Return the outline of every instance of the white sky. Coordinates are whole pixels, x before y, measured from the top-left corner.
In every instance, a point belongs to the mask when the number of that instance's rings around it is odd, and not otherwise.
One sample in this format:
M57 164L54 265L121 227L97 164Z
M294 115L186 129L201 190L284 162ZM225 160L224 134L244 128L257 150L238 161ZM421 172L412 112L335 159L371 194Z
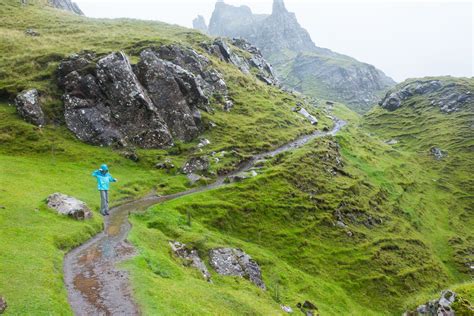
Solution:
M308 30L317 46L329 48L337 52L346 54L364 62L375 65L398 82L408 78L433 75L474 76L473 33L474 6L472 1L466 0L455 1L401 0L352 0L285 0L286 5L289 11L295 12L301 25ZM193 19L200 13L209 22L216 0L75 0L88 17L126 17L150 20L156 20L191 27ZM225 0L226 3L237 5L245 4L252 8L254 13L270 13L273 0Z

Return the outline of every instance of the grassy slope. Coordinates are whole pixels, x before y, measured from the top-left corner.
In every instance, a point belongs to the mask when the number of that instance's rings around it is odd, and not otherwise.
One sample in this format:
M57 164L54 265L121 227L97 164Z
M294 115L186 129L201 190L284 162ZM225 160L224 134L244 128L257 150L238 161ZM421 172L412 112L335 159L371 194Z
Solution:
M6 208L0 210L1 244L0 263L0 274L9 278L0 278L0 295L5 296L9 304L8 314L28 314L34 310L36 315L70 313L62 280L62 258L66 250L84 241L101 229L101 219L96 215L92 221L81 223L56 216L45 208L44 199L50 194L57 191L73 195L85 201L95 210L98 206L97 194L90 172L103 162L110 163L114 175L121 180L112 190L112 199L117 203L123 199L142 195L157 187L160 194L181 191L189 186L186 179L176 170L166 173L152 169L154 164L169 157L179 168L188 156L233 149L235 154L211 166L215 170L231 168L236 162L253 153L280 145L300 135L315 130L304 119L290 110L297 102L296 98L282 93L240 73L235 68L213 59L213 64L224 73L236 107L230 114L219 111L220 104L213 104L217 110L214 115L206 114L205 118L216 123L217 127L204 134L213 144L201 152L196 149L196 142L168 150L139 150L140 162L134 163L122 157L120 151L90 146L78 142L61 123L62 104L60 100L60 93L55 84L55 71L60 60L72 53L86 49L104 53L122 49L134 60L142 46L173 42L194 46L206 39L198 33L161 23L130 20L101 20L84 18L41 6L41 0L22 8L16 0L1 0L0 7L0 205ZM51 124L40 130L20 120L8 100L20 90L37 87L42 95L43 106ZM24 35L24 30L30 26L42 34L35 38ZM321 127L330 123L323 117Z

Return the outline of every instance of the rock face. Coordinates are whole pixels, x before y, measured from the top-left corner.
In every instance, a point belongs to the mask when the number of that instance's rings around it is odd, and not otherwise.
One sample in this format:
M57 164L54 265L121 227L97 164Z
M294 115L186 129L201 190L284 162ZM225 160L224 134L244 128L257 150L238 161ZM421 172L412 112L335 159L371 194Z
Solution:
M198 136L203 129L200 110L209 111L209 98L218 94L226 101L231 102L228 98L227 87L222 75L211 67L208 59L191 49L172 45L142 50L137 66L132 66L124 53L118 52L110 54L98 60L94 53L85 53L73 55L61 63L58 70L59 85L64 89L65 118L68 128L80 139L91 144L108 146L113 145L126 146L133 145L144 148L164 148L172 146L175 140L189 141Z
M51 5L56 8L63 10L69 11L78 15L85 15L76 3L71 1L72 0L49 0L50 5Z
M269 85L279 85L279 82L273 70L273 68L265 59L259 49L251 44L247 41L241 38L235 38L230 41L231 44L239 48L248 54L250 57L239 54L227 44L226 40L222 38L218 38L211 44L203 44L204 48L211 54L216 56L221 59L221 60L234 65L244 73L249 74L253 68L257 70L257 78Z
M244 38L261 50L263 55L275 66L278 74L283 79L283 84L306 94L341 101L350 105L354 108L362 111L367 109L378 101L381 93L396 83L373 66L358 61L350 57L333 52L328 49L317 47L312 41L308 32L300 26L294 13L288 12L282 0L274 0L272 14L253 14L250 8L246 6L235 7L221 1L217 2L209 26L209 34L216 36L225 36L231 38Z
M439 107L442 112L447 113L456 112L461 110L470 104L474 104L474 97L471 91L467 90L464 86L454 83L442 80L420 79L413 81L407 81L399 85L393 89L387 92L385 96L379 103L380 106L390 111L394 111L403 106L403 102L413 97L422 95L427 96L432 106Z
M248 255L240 249L223 248L211 249L209 253L211 267L212 266L218 274L229 276L238 276L247 278L257 286L265 290L266 288L265 284L262 279L261 272L259 265Z
M193 28L200 31L205 34L208 34L209 30L205 20L203 16L199 15L198 17L193 20Z
M44 115L40 105L39 96L37 89L32 89L22 92L16 97L15 102L17 110L20 116L26 121L37 126L41 126L45 124Z
M3 314L7 308L8 306L6 300L2 297L0 297L0 314Z
M442 292L439 299L430 301L423 305L421 305L414 311L408 311L404 313L404 316L410 316L414 315L419 316L440 316L438 315L447 316L454 316L455 314L451 306L457 299L457 294L452 291L448 290Z
M194 249L191 250L187 248L186 249L186 245L176 241L170 241L169 243L172 250L175 255L179 258L185 261L185 265L191 266L199 270L202 274L204 278L209 282L211 282L211 276L206 266L199 256L198 252Z
M83 220L88 219L92 217L92 213L85 203L73 197L69 196L59 193L54 193L47 198L47 204L49 208L56 210L58 214L62 215L66 215L71 217L77 220Z

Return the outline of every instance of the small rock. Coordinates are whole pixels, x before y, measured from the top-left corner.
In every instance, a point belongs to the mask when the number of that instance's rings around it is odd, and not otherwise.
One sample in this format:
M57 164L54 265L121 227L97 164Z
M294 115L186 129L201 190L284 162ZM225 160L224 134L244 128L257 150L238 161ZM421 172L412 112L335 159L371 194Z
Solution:
M198 252L194 249L190 250L186 248L186 245L181 243L177 241L170 241L169 243L174 254L178 257L188 262L193 267L199 270L202 274L204 278L209 282L211 282L211 276L206 266L199 256Z
M266 288L265 284L262 279L261 271L259 265L247 254L240 249L222 248L211 249L209 253L210 261L211 265L219 274L229 276L238 276L248 278L252 283L265 290Z
M442 160L444 158L445 154L446 153L439 148L437 147L433 147L430 149L430 153L434 156L436 160Z
M208 157L202 156L204 157L196 157L192 158L186 162L182 169L182 170L185 174L189 174L191 173L207 171L208 170L210 166L210 162Z
M3 314L7 308L8 306L7 302L6 301L3 297L0 296L0 314Z
M194 184L202 179L203 178L199 175L192 173L188 174L187 173L187 177L189 180L190 184Z
M293 313L293 309L291 307L283 305L280 305L281 308L284 312L289 313Z
M77 220L83 220L91 218L93 214L92 213L85 203L73 197L69 196L59 193L54 193L47 198L47 204L49 208L56 210L58 214L65 215L69 216Z
M30 28L25 30L25 35L32 36L32 37L36 37L40 36L40 33L36 31L33 29Z
M139 157L137 153L135 151L129 150L125 150L127 151L122 152L122 155L126 158L134 162L138 162L139 161Z
M394 145L398 143L398 140L394 139L390 139L392 140L386 141L386 144L390 145Z
M164 169L168 170L176 168L175 167L175 166L170 159L166 159L164 162L160 162L155 165L155 168L160 169Z
M197 147L200 148L210 145L212 143L207 139L201 139L199 145L198 143Z
M318 124L318 120L305 109L303 108L302 108L297 112L300 114L304 116L312 125L316 125Z
M224 110L228 112L234 107L234 103L230 100L226 100L224 106Z
M342 228L346 228L347 226L344 222L340 221L337 221L336 224L336 226Z
M29 89L31 90L24 91L17 95L15 102L19 115L26 121L37 126L43 126L45 123L44 114L41 108L39 98L39 92L35 89Z

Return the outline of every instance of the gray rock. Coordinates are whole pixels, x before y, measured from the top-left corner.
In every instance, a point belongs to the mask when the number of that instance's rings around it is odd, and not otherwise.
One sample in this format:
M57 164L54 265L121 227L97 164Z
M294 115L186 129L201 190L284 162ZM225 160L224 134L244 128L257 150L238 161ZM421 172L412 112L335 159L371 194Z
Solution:
M194 173L189 173L191 174L187 174L187 178L188 178L190 184L194 184L202 179L203 179L203 177L199 175Z
M85 15L76 3L71 1L72 0L48 0L50 5L54 7L59 9L68 11L78 15Z
M289 313L293 313L293 309L291 307L283 305L280 305L281 308L284 312Z
M3 314L7 308L8 306L6 300L2 297L0 295L0 314Z
M197 146L198 148L202 148L210 145L212 143L207 139L203 139L205 138L201 139L198 145Z
M202 15L198 15L193 21L193 28L200 31L205 34L208 34L209 32L208 27L204 18Z
M436 160L442 160L445 156L446 155L444 151L437 147L432 147L430 150L431 155L433 155Z
M30 90L24 91L17 95L15 102L17 111L22 118L26 121L37 126L44 126L45 122L44 114L41 108L38 91L35 88Z
M318 120L305 109L303 108L302 108L297 112L300 114L304 116L312 125L316 125L318 124Z
M27 35L32 37L36 37L40 36L40 33L34 30L34 29L29 28L25 30L25 35Z
M206 266L199 256L197 250L193 249L188 249L185 244L183 244L177 241L170 241L169 243L174 254L179 258L185 261L185 264L193 267L199 270L203 276L206 281L211 282L211 276Z
M392 139L385 142L385 143L389 145L393 145L398 144L398 140L394 139Z
M266 288L265 284L262 279L261 271L259 265L247 254L240 249L222 248L211 249L209 253L210 261L211 266L215 269L218 274L229 276L236 276L248 278L252 282L259 287L265 290Z
M158 169L162 169L169 170L175 168L175 166L171 160L170 159L166 159L164 162L160 162L155 165L156 168Z
M186 162L182 168L183 173L188 174L199 172L204 172L208 170L210 166L210 161L208 157L204 156L202 157L194 157L190 159Z
M455 313L451 307L451 306L456 300L457 294L452 291L449 290L441 292L440 298L435 300L430 301L424 304L417 307L416 311L408 311L404 313L404 315L435 316L455 316Z
M54 193L47 198L47 206L52 209L56 210L58 214L63 215L69 216L77 220L83 220L91 218L93 215L91 211L85 203L73 197L69 196L59 193Z

